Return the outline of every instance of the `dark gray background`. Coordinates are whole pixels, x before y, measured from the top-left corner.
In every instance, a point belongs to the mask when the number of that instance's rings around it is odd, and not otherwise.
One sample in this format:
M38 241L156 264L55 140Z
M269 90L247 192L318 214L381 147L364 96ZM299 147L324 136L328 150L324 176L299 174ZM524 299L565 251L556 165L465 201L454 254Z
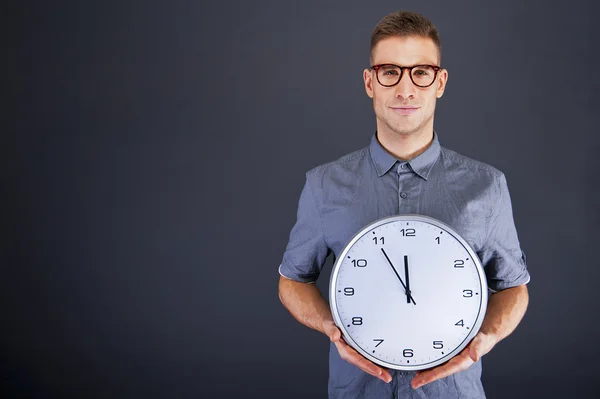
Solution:
M515 333L484 358L484 382L489 398L599 397L598 268L599 178L597 112L599 101L597 7L582 1L447 2L347 1L177 2L73 2L4 3L1 10L3 102L0 171L2 178L1 310L0 372L2 396L58 398L326 397L328 338L296 323L277 299L278 268L294 220L305 171L367 145L376 125L371 102L364 92L361 72L368 64L369 38L374 25L386 14L403 8L421 12L437 25L443 41L443 66L450 70L446 93L438 103L435 125L444 146L495 166L507 174L520 241L527 255L531 274L529 311ZM331 258L318 285L327 289Z

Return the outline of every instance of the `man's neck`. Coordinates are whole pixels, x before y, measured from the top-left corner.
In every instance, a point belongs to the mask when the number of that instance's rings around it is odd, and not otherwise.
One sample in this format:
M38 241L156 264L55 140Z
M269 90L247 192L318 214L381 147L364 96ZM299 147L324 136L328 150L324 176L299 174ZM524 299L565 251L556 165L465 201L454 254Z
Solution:
M401 160L410 160L416 157L425 151L433 142L433 129L429 130L429 132L415 132L408 134L400 134L393 132L387 131L387 129L378 129L377 134L377 138L381 145L391 154Z

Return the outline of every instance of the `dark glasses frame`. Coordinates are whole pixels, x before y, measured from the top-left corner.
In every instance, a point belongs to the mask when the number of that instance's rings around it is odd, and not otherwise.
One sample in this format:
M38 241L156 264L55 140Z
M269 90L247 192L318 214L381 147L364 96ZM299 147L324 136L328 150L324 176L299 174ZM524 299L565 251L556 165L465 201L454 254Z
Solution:
M408 69L410 78L413 84L418 87L425 88L431 86L435 81L437 77L438 72L443 69L439 66L433 65L422 64L411 66L401 66L393 64L379 64L377 65L373 65L368 69L375 71L377 81L381 86L388 87L392 87L398 84L404 74L404 70ZM414 80L412 74L412 70L418 67L429 67L433 69L435 73L431 83L425 86L417 84ZM389 85L385 85L380 82L378 73L379 69L386 66L391 66L399 68L401 72L400 73L397 81L393 84Z

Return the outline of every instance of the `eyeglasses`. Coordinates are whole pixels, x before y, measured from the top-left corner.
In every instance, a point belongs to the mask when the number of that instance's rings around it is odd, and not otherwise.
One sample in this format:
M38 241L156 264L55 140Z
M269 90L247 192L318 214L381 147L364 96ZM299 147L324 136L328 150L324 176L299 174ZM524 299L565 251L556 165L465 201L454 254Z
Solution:
M377 81L384 87L392 87L399 83L403 75L404 69L407 69L412 82L419 87L428 87L433 84L438 73L442 68L438 66L430 65L417 65L409 67L404 65L404 67L392 64L380 64L369 67L376 72Z

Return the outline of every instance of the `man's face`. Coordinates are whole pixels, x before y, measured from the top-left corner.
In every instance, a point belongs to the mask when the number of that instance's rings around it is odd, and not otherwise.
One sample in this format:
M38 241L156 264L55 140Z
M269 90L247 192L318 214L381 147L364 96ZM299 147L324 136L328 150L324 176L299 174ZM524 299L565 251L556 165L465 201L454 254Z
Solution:
M415 85L410 78L408 69L403 71L402 77L397 85L390 87L385 87L378 83L375 71L366 69L363 73L366 91L369 97L373 98L378 130L384 129L390 133L406 135L416 133L428 133L433 131L433 117L437 98L443 95L448 74L446 70L439 71L434 82L431 86L423 88ZM434 42L429 38L414 36L407 37L390 37L382 40L375 46L372 56L372 65L385 64L394 64L399 66L430 65L439 66L439 57L437 48Z

